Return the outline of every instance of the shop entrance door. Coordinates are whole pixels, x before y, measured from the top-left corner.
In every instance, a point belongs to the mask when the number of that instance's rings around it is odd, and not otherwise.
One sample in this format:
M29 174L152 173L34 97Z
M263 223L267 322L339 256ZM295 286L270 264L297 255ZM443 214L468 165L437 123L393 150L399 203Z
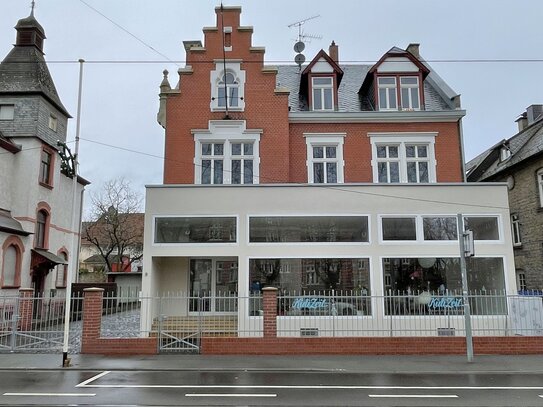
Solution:
M189 311L192 313L199 313L203 312L212 314L225 313L237 313L238 258L202 258L202 259L190 259L190 296Z

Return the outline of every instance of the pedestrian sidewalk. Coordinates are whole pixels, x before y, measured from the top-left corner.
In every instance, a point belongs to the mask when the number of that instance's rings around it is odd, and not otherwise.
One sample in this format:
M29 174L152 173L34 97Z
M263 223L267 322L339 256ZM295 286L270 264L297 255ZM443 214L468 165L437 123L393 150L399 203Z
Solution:
M87 355L70 355L71 367L62 368L62 354L0 354L0 370L58 369L83 370L189 370L278 371L342 371L348 373L435 373L506 372L518 372L543 374L543 355L515 356L475 356L473 362L468 362L466 356L217 356L166 354L152 356L134 356L118 357Z

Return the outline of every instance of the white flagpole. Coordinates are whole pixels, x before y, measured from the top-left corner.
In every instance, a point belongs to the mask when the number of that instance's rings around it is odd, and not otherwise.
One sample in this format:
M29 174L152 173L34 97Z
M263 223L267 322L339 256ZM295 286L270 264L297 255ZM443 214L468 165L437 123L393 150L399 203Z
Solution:
M70 322L71 312L72 279L77 271L78 264L76 260L78 257L75 252L78 248L77 240L80 238L78 234L80 229L77 224L81 222L76 213L77 187L78 162L79 160L79 143L81 112L82 85L83 73L83 65L85 61L83 59L79 59L80 68L79 73L79 78L78 99L77 110L76 129L73 176L72 215L72 223L71 230L74 235L72 239L69 260L69 265L66 278L65 303L64 328L63 350L62 367L70 367L70 359L68 359Z

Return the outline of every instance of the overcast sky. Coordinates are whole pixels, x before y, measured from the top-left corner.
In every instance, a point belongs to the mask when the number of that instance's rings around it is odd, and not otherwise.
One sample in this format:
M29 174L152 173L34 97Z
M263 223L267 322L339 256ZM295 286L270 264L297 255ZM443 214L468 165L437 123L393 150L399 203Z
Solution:
M333 39L339 46L340 62L376 61L393 46L404 48L410 43L420 43L422 55L454 91L461 94L462 107L468 111L463 123L466 158L470 159L500 140L516 133L515 119L531 104L543 103L543 36L540 29L543 12L543 0L459 0L451 1L419 0L335 0L238 0L224 5L242 5L242 24L254 26L253 45L266 47L266 64L289 63L296 55L292 49L298 30L287 25L317 15L303 26L305 33L323 38L309 41L304 52L309 61L322 48L326 50ZM132 181L134 187L144 193L144 185L162 183L164 132L156 120L159 86L164 68L170 71L170 82L175 85L177 68L184 65L185 53L181 42L185 40L203 40L202 26L215 26L214 8L221 2L208 0L36 0L35 15L46 31L45 54L60 97L73 118L69 127L68 140L75 138L79 58L85 58L81 123L80 174L92 182L91 190L99 188L105 180L123 176ZM30 0L0 0L0 59L5 57L15 41L15 23L30 13ZM539 60L534 62L437 62L444 61L479 60ZM117 63L113 61L157 61L157 63Z

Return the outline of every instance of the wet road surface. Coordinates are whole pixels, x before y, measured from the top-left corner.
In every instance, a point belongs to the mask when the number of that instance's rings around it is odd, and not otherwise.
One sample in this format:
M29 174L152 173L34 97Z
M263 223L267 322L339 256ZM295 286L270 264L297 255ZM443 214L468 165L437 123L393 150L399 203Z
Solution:
M431 373L387 374L351 373L324 369L314 371L275 370L270 372L254 370L210 371L148 371L126 370L121 371L59 370L0 371L0 405L19 406L25 405L58 406L76 405L85 406L189 406L200 405L243 406L256 405L291 406L300 405L309 406L539 406L543 406L543 374L473 372L463 374Z

